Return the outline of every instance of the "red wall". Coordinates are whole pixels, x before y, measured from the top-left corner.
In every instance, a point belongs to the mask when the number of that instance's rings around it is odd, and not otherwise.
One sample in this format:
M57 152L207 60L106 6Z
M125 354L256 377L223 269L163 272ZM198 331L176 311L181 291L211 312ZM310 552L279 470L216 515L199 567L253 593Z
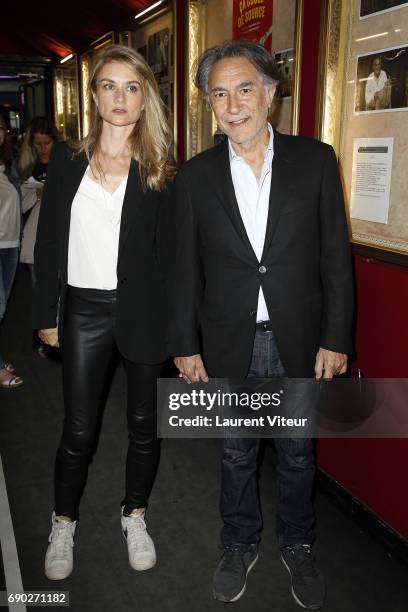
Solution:
M318 72L320 21L321 0L306 0L304 3L303 20L303 30L301 59L300 90L299 127L299 134L306 136L314 136L315 132L315 115Z
M361 369L365 377L408 377L408 269L356 256L355 263L357 306L356 350L356 366ZM318 460L320 467L401 534L408 538L408 496L406 492L406 475L408 471L408 441L403 439L331 440L319 440L318 449ZM299 125L300 134L313 136L314 132L318 66L318 54L321 0L307 0L304 4L304 26L302 50Z
M357 309L356 350L356 366L360 368L366 378L395 378L408 376L408 326L407 322L408 304L408 269L356 256L355 261ZM356 497L370 507L387 523L408 539L408 497L406 491L406 475L408 471L408 441L403 439L332 440L319 440L318 455L319 465Z

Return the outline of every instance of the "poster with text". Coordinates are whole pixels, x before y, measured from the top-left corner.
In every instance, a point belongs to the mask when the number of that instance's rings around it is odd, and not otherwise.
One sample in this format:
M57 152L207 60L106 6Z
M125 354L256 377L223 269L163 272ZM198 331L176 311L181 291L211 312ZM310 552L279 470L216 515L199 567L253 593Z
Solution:
M235 40L240 39L245 39L260 43L271 52L272 46L273 0L233 0L233 37Z
M380 223L387 224L390 204L390 193L394 138L355 138L353 145L353 158L350 214L351 218Z

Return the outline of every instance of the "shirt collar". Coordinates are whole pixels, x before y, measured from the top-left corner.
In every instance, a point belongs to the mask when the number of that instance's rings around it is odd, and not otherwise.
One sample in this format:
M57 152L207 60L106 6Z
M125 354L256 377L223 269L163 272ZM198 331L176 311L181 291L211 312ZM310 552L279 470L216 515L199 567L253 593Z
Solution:
M265 155L265 162L270 164L272 161L274 150L274 136L273 129L270 123L268 121L267 125L270 136L268 146ZM230 162L243 160L243 158L236 153L231 143L230 139L228 139L229 152L229 156Z

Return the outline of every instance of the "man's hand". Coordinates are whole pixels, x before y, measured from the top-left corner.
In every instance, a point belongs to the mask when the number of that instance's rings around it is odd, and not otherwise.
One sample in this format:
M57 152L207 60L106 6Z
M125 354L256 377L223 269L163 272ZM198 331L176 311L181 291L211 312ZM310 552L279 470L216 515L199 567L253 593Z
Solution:
M206 382L209 380L208 375L203 364L202 357L198 354L190 356L184 357L175 357L174 362L179 371L179 377L183 378L187 383L202 381Z
M315 369L316 379L321 379L322 375L324 379L331 379L334 375L345 373L347 368L347 355L345 354L332 351L326 349L320 348L316 356Z
M54 328L50 328L46 329L38 330L38 335L43 342L48 345L52 347L59 347L58 336L58 327Z

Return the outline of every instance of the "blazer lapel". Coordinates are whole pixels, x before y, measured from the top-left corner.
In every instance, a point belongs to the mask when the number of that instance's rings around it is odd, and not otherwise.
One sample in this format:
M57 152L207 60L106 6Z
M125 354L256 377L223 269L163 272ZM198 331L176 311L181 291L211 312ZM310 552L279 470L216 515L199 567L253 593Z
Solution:
M262 262L265 257L276 229L279 219L281 213L285 203L285 194L289 185L293 180L293 166L285 153L282 143L281 135L274 129L274 152L272 164L272 172L268 214L264 245L261 260Z
M79 153L79 154L72 152L71 161L69 168L69 174L64 182L65 184L64 196L67 203L69 203L68 209L71 210L71 206L79 186L82 180L88 165L88 161L85 153Z
M249 251L252 257L257 258L247 234L239 209L235 193L231 172L229 156L228 140L226 138L224 142L220 147L218 154L214 160L215 161L214 168L210 169L214 172L215 180L211 177L212 181L216 188L218 196L236 231L245 248Z
M125 194L123 204L121 219L118 254L120 254L130 230L132 227L139 206L143 198L144 194L139 173L139 169L137 161L133 159L131 161Z

